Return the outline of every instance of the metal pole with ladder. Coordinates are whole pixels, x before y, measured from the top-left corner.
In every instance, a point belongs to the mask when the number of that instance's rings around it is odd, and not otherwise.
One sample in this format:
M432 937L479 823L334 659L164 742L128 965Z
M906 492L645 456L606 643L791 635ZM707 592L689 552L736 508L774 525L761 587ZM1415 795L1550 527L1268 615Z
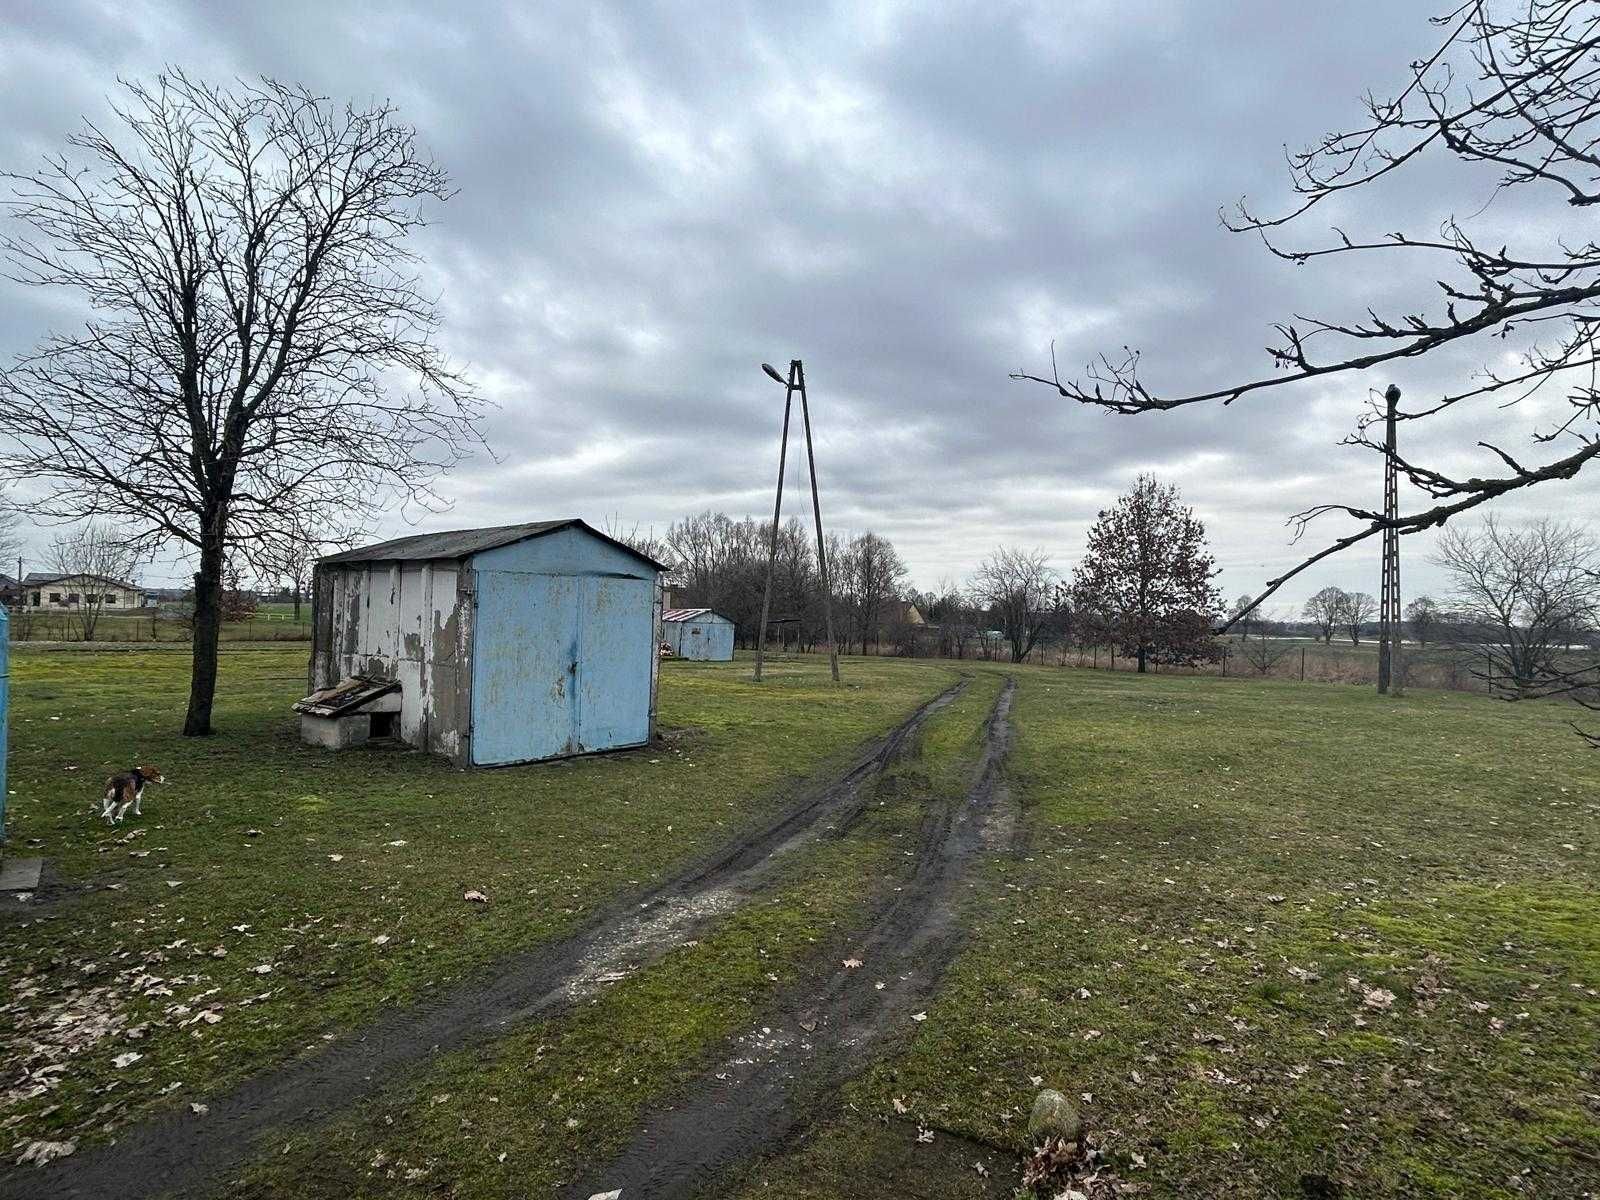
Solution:
M1386 523L1383 531L1378 680L1378 692L1399 694L1403 685L1401 670L1401 643L1403 631L1399 577L1399 533L1395 526L1398 515L1396 444L1397 405L1402 394L1397 386L1391 384L1385 391L1386 415L1384 484L1384 515Z

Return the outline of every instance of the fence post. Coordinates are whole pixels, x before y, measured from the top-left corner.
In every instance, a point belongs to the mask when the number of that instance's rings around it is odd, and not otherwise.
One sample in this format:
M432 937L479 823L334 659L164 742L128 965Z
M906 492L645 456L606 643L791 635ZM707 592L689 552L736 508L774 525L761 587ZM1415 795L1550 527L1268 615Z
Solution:
M1300 670L1299 677L1301 682L1304 682L1305 678L1306 648L1303 645L1300 652Z

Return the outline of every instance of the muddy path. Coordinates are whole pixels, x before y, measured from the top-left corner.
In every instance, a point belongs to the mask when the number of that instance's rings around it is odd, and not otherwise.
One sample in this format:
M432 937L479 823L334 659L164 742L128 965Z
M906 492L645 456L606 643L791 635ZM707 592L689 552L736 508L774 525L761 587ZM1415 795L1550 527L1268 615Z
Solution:
M11 1168L0 1174L0 1200L107 1197L130 1200L153 1196L203 1194L229 1171L258 1155L261 1135L277 1130L302 1130L339 1114L410 1066L427 1058L502 1036L518 1021L554 1013L657 959L754 894L786 852L852 821L871 798L873 784L906 752L929 717L951 702L967 684L964 678L921 706L895 728L866 744L844 772L804 788L773 817L653 888L623 897L602 909L570 936L497 963L486 972L347 1034L311 1056L267 1070L228 1093L206 1099L207 1115L196 1116L187 1109L131 1126L114 1141L38 1167Z
M879 1043L892 1034L910 1031L963 942L962 908L972 869L984 856L1016 848L1020 825L1001 770L1010 739L1009 715L1016 684L1008 680L988 719L981 756L965 795L930 805L922 823L912 877L874 903L862 927L848 943L849 967L837 959L815 964L811 978L787 991L761 1021L727 1044L717 1060L666 1105L646 1114L631 1142L609 1163L585 1173L562 1194L579 1200L620 1190L622 1200L667 1200L704 1194L735 1168L792 1140L809 1124L826 1098L865 1065Z

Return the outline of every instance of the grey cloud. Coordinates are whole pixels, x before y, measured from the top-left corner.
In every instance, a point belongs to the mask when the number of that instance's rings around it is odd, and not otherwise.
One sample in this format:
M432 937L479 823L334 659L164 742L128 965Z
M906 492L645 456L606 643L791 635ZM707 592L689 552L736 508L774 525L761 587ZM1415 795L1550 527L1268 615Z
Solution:
M1184 389L1266 372L1270 322L1298 311L1341 313L1418 294L1421 263L1372 274L1289 266L1218 227L1217 210L1245 193L1264 205L1284 197L1281 143L1301 144L1353 117L1359 92L1391 82L1435 34L1420 14L1377 0L1334 6L1131 4L765 5L218 5L153 1L135 9L39 4L10 13L0 56L0 165L17 167L60 145L80 114L101 118L116 74L148 76L170 62L212 77L270 72L355 101L393 98L460 188L420 243L445 306L445 343L501 407L485 426L500 461L475 460L442 485L456 507L428 523L442 526L574 514L657 527L705 506L759 514L770 505L780 394L757 364L803 356L814 393L826 517L842 529L876 529L895 539L920 586L964 571L999 542L1043 547L1068 567L1093 516L1142 468L1174 478L1208 522L1230 594L1253 590L1296 556L1283 520L1318 500L1376 500L1375 464L1340 446L1375 379L1156 417L1122 418L1068 407L1047 389L1008 381L1010 370L1045 368L1052 338L1064 371L1125 344L1144 348L1151 380ZM1379 229L1436 223L1452 177L1440 168L1350 209L1351 222ZM71 304L0 285L0 351L18 351L75 314ZM1310 574L1291 600L1330 582L1376 590L1376 556L1366 553ZM1420 395L1459 379L1483 349L1412 368L1398 382ZM1490 411L1462 420L1458 433L1525 436L1526 420ZM1436 587L1423 553L1411 552L1407 587ZM1514 230L1534 218L1508 204L1490 216ZM1565 486L1566 503L1595 493L1585 481Z

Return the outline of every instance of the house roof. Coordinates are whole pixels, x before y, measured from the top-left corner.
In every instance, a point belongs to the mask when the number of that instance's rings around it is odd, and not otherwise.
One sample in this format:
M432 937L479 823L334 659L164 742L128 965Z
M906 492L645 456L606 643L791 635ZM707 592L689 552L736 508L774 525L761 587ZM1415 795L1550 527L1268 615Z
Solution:
M732 623L731 619L707 607L694 608L673 609L662 611L662 622L684 622L703 618L709 616Z
M666 570L665 565L623 543L596 530L577 517L559 520L411 535L326 556L319 560L323 564L381 561L408 561L438 559L461 559L483 552L575 527L626 552L660 570Z
M24 586L35 585L46 585L75 579L96 580L126 590L138 590L137 585L131 582L84 572L48 572L30 571L22 581Z

